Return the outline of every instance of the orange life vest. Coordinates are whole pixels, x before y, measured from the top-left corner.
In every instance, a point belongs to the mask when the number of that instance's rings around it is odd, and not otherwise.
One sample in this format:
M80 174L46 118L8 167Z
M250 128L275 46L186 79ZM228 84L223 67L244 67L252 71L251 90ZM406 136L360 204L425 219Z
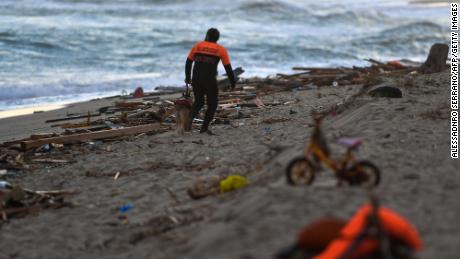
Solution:
M368 226L368 222L369 216L372 212L373 208L370 204L366 204L359 209L357 213L353 216L345 227L341 231L341 235L330 243L324 252L314 257L314 259L331 259L342 258L354 243L360 235ZM409 247L417 251L422 249L422 242L416 229L404 218L388 208L383 207L379 207L377 214L378 214L379 222L384 230L390 237L402 242ZM371 254L377 250L380 242L375 238L371 237L366 237L355 248L346 259L352 259L359 258Z

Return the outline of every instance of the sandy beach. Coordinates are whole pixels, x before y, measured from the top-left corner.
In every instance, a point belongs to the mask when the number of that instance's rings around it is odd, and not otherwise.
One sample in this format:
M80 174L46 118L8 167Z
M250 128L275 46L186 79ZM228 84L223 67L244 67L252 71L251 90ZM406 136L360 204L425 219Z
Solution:
M160 134L104 143L90 152L78 152L68 148L61 156L73 160L72 164L44 167L36 170L16 173L3 179L31 189L78 189L79 193L69 197L74 207L46 211L0 225L0 258L217 258L230 259L271 258L277 251L293 242L298 231L308 223L325 216L350 217L361 204L367 201L367 190L346 186L337 187L335 179L330 172L320 173L312 186L293 187L286 183L285 167L291 159L301 154L312 130L311 111L330 107L347 100L361 89L360 85L342 85L338 87L321 87L317 89L281 92L261 97L264 102L280 101L283 105L257 109L242 108L240 112L254 115L247 118L232 121L230 125L213 125L216 137L193 132L180 137L173 131ZM359 157L373 161L382 170L382 182L375 190L384 205L396 211L411 221L420 232L425 246L419 258L457 258L460 239L460 226L457 222L460 211L460 203L456 200L460 193L459 162L450 158L449 137L449 74L445 72L428 75L417 75L408 81L406 77L386 78L379 86L397 86L403 91L403 98L373 98L366 94L360 96L336 116L327 116L323 127L335 157L344 152L344 148L336 144L337 139L343 136L364 138L364 143L358 152ZM72 113L83 113L114 102L110 99L101 99L68 106L63 109L0 120L0 142L22 138L34 133L56 131L43 121ZM193 201L187 194L187 189L198 179L205 179L239 173L249 179L249 186L230 193L211 196ZM158 232L158 227L172 218L184 223ZM119 209L123 204L130 204L134 207L121 219ZM118 171L121 175L116 181L113 177Z

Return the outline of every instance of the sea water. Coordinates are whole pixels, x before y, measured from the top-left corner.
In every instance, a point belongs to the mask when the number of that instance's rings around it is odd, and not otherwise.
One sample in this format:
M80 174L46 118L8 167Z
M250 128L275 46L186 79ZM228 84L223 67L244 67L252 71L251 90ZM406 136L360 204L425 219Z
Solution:
M292 66L363 66L367 64L363 59L372 58L382 61L405 58L418 61L424 60L431 45L436 42L449 43L449 3L425 4L415 4L407 1L337 0L322 1L304 0L235 0L231 1L191 0L0 0L0 110L43 104L76 101L117 94L124 90L130 91L141 85L147 92L160 85L183 86L185 61L189 50L195 42L203 39L208 27L217 27L221 32L220 43L228 49L234 67L242 66L246 71L245 76L266 76L277 73L289 73Z

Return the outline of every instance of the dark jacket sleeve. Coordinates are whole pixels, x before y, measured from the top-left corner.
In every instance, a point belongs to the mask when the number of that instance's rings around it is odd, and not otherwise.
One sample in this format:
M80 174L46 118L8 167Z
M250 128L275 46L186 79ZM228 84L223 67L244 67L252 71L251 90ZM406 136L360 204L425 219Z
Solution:
M187 58L185 65L185 78L187 82L190 82L191 80L191 72L192 68L193 60Z
M231 86L234 87L236 82L233 71L231 64L227 64L229 65L225 65L224 67L226 71L226 73L230 82Z

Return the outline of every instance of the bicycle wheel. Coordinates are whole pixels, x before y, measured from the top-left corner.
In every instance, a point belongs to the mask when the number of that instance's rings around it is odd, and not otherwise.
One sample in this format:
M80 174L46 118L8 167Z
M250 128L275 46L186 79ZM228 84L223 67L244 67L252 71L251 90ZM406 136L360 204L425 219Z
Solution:
M380 181L380 171L375 165L368 161L360 161L352 166L346 173L347 179L351 185L356 185L368 188L373 187L378 185Z
M314 168L309 160L305 159L305 157L299 157L292 160L289 164L286 170L287 182L292 185L310 185L313 181L315 177L315 172Z

